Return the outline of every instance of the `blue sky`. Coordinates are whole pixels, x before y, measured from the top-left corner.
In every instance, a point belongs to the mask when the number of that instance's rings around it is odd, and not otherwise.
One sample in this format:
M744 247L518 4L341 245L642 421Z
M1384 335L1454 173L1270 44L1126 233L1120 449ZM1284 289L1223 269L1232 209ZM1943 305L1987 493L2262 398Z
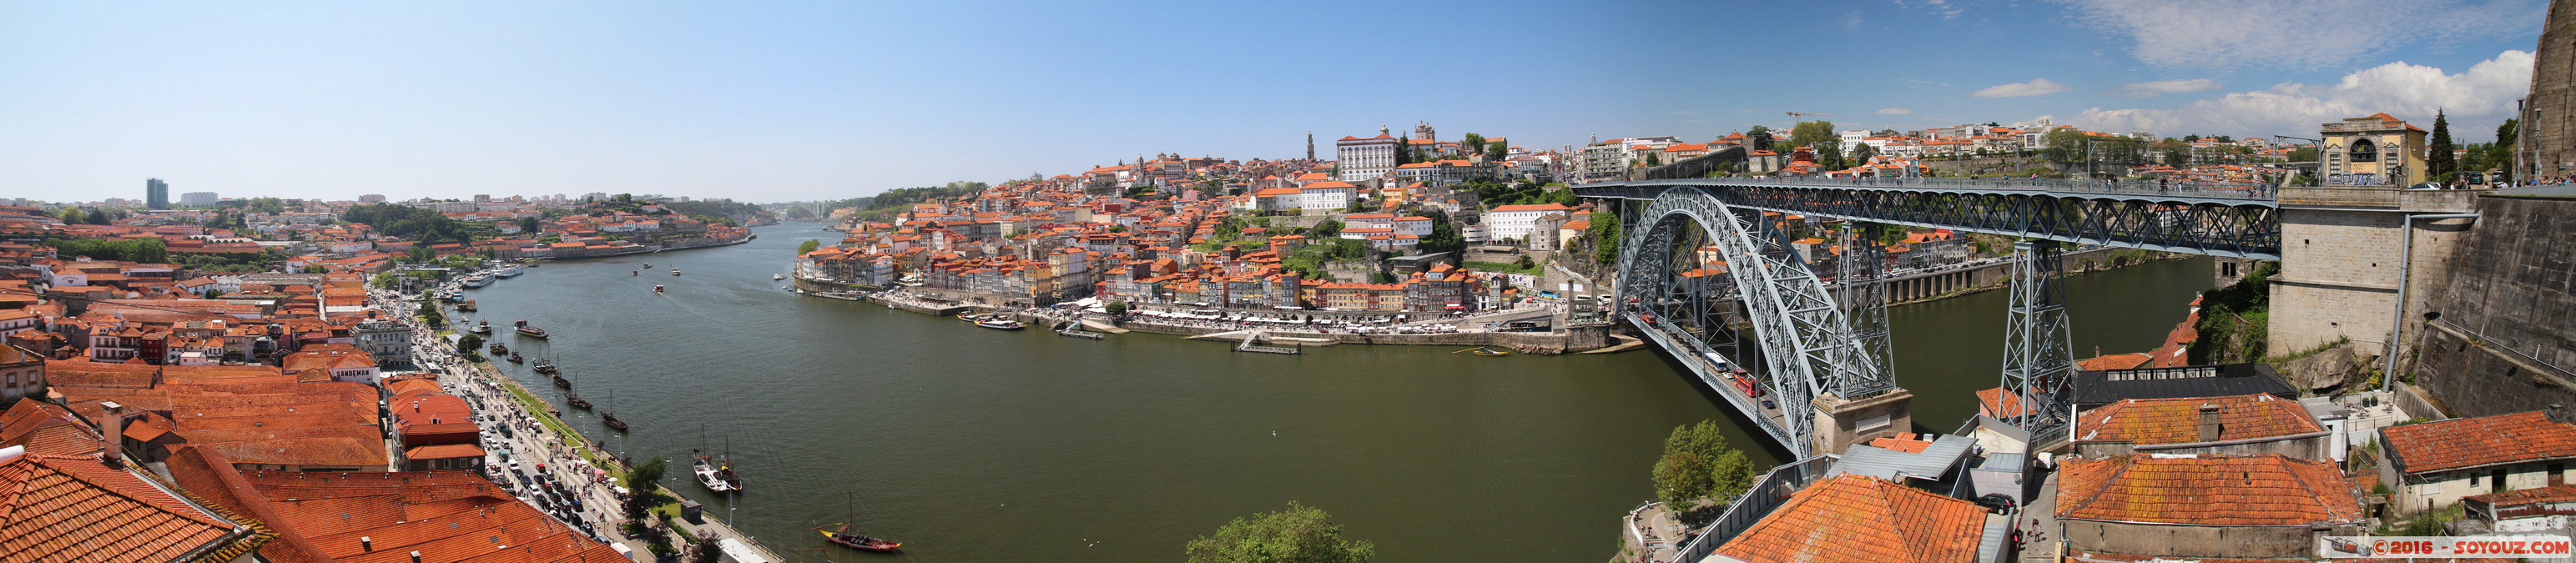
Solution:
M852 197L895 187L1064 173L1160 152L1240 158L1301 156L1310 131L1328 156L1332 138L1429 121L1447 138L1474 131L1538 149L1613 137L1671 134L1698 141L1754 125L1785 126L1787 111L1831 113L1838 126L1897 128L2037 119L2111 130L2244 135L2299 134L2338 116L2384 111L2428 124L2435 108L2447 108L2463 140L2486 140L2525 91L2545 2L2199 2L1906 0L1843 2L1390 2L1069 4L1052 2L820 3L500 2L334 3L0 3L0 196L74 202L140 195L144 177L166 178L178 192L333 198L632 192L774 201Z

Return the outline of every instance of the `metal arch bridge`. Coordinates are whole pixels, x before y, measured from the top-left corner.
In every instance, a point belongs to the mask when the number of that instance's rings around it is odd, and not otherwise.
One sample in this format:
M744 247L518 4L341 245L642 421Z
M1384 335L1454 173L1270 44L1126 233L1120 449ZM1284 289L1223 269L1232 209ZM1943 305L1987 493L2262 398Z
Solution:
M1890 373L1884 309L1883 254L1874 244L1853 244L1848 230L1831 288L1794 249L1786 214L2023 237L2017 244L2002 386L2018 397L2018 411L2003 414L2040 444L2062 437L2071 422L2069 382L2075 368L2061 288L2056 284L2059 245L2069 243L2278 260L2280 237L2277 202L2269 185L2121 184L2080 180L1830 179L1717 178L1597 183L1573 187L1580 197L1615 200L1626 233L1617 270L1616 314L1668 352L1796 456L1820 451L1812 406L1821 397L1854 402L1898 390ZM1738 325L1752 328L1750 342L1738 338Z

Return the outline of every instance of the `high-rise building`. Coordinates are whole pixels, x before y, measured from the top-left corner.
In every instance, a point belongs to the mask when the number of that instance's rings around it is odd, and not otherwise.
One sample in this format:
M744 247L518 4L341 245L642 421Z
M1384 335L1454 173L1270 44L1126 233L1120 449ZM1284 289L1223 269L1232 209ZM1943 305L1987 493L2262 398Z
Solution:
M150 209L168 209L170 204L168 183L156 178L149 178L147 182L147 189L146 206Z
M359 196L358 200L360 203L375 204L385 203L387 200L386 196L379 194L367 194Z
M181 194L180 199L180 205L188 207L210 207L216 205L219 200L218 194L214 192L190 192Z

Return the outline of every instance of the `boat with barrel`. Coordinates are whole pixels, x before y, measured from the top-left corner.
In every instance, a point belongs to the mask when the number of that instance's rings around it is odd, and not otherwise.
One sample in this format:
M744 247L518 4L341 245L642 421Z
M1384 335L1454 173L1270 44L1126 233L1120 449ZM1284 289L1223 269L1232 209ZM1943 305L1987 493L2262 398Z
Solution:
M627 430L630 428L629 424L622 420L617 418L613 411L601 411L602 422L608 426L621 431Z
M552 375L557 373L558 369L554 361L551 357L538 358L531 367L536 373Z
M495 343L488 347L491 354L498 355L510 354L511 350L505 344L499 343Z
M510 363L525 363L525 361L521 354L512 351L506 358Z
M816 529L831 543L845 547L873 552L886 553L898 551L902 543L875 537L850 530L851 525L844 523L826 527L834 528L828 530Z
M478 306L475 300L469 299L455 308L460 311L467 311L469 312L478 310Z
M734 492L738 490L721 478L718 465L714 458L693 449L692 454L692 467L694 476L700 485L712 491L722 493Z
M521 335L541 339L545 339L549 338L548 332L542 329L529 324L524 320L515 321L515 331Z
M593 408L593 404L586 400L582 399L575 393L568 392L566 396L566 403L571 406L585 410Z

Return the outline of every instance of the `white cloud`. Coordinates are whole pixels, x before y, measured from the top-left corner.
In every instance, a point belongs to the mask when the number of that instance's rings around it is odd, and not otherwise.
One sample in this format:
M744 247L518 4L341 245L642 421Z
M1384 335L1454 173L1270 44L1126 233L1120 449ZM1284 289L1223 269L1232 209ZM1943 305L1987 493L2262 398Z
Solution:
M1885 115L1905 115L1913 113L1912 109L1906 108L1885 108L1876 111L1875 113Z
M2164 109L2087 109L2071 121L2091 129L2111 131L2139 130L2174 134L2194 133L2248 136L2313 135L2322 123L2384 112L2429 129L2437 109L2446 112L2456 136L2472 138L2490 136L2493 129L2515 111L2515 99L2528 94L2534 61L2532 53L2512 49L2454 75L2441 69L2398 62L2352 72L2330 86L2286 83L2264 90L2236 93Z
M2111 92L2112 96L2138 98L2156 96L2169 93L2188 93L2216 89L2222 87L2216 80L2203 78L2202 79L2168 80L2129 84Z
M2465 0L2394 2L2358 0L2056 0L2071 7L2076 20L2100 30L2128 38L2133 56L2149 65L2171 68L2225 69L2256 66L2299 68L2331 67L2402 45L2425 43L2445 44L2463 39L2528 34L2546 14L2547 2L2540 0L2489 0L2475 5Z
M2043 78L2038 78L2029 82L1998 85L1979 90L1971 94L1972 97L1982 98L2022 97L2051 94L2065 91L2070 88Z
M1951 4L1943 0L1918 0L1912 3L1905 0L1896 0L1896 4L1901 7L1912 8L1922 8L1929 12L1940 16L1944 19L1955 18L1963 12L1962 8L1955 4Z

